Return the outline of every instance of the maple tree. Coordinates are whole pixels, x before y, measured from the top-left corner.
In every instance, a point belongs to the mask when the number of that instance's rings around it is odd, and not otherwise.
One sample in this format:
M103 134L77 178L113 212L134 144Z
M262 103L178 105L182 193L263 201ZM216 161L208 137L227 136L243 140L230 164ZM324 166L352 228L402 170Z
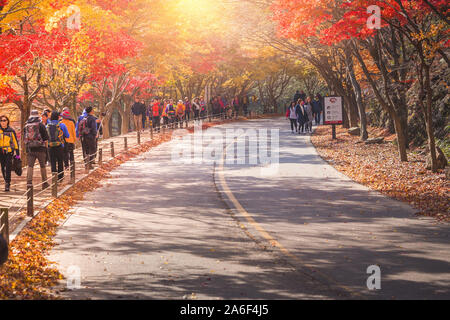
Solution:
M433 94L430 83L430 69L436 55L440 55L448 64L448 58L444 48L448 47L448 25L445 17L448 7L445 1L404 1L400 0L370 1L359 0L351 1L333 1L277 0L271 6L280 36L295 40L302 44L302 48L314 45L324 45L344 53L344 60L360 112L360 118L363 113L360 85L354 72L354 59L358 62L378 101L393 120L397 136L400 159L407 162L408 135L408 113L406 94L415 80L412 72L416 74L420 87L418 103L421 105L425 119L433 167L432 171L436 171L436 159L432 119L432 106ZM366 9L373 5L379 6L381 12L379 28L368 28L372 13ZM367 65L371 63L377 67L375 73ZM322 71L324 77L330 79L332 75ZM316 67L321 70L321 63L314 63ZM370 56L363 56L362 51L368 52Z

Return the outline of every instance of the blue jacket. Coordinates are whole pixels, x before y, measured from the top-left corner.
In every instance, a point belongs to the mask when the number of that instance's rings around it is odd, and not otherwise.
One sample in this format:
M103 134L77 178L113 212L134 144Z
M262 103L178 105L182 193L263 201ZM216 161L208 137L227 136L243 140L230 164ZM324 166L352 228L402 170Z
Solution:
M302 123L308 121L307 115L305 110L305 112L303 115L301 107L298 103L296 106L296 113L298 121Z
M66 126L64 123L60 123L59 120L48 120L48 124L57 125L58 123L60 127L63 132L64 139L65 138L69 138L70 136L70 135ZM63 145L64 147L64 144Z
M322 112L323 111L321 103L319 100L313 100L312 102L313 112L318 113Z

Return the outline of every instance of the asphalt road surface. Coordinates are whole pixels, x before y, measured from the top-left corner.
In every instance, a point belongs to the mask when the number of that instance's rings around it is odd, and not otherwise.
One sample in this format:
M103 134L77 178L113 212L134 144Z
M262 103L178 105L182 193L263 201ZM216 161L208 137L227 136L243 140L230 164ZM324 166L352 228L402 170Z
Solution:
M59 230L56 238L59 245L52 251L50 259L57 262L62 273L69 278L69 291L65 280L58 287L64 297L71 299L450 299L450 230L447 224L438 224L432 219L416 217L414 209L403 203L390 199L353 182L322 160L311 144L309 135L295 135L290 132L289 123L283 119L268 119L228 124L166 143L116 169L102 187L89 194L73 209L73 213ZM269 134L272 145L264 143L265 129L280 129ZM234 141L238 142L234 153ZM275 161L271 166L267 159Z

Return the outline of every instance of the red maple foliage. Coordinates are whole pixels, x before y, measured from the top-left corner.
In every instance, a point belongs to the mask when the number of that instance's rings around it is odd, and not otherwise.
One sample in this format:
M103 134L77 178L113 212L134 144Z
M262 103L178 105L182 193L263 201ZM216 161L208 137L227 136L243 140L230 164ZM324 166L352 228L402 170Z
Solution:
M279 35L284 37L304 41L311 37L317 37L322 43L330 45L351 38L359 38L363 39L376 33L378 29L370 29L366 23L372 14L367 8L374 5L379 7L381 11L381 28L394 19L400 26L408 22L406 16L412 16L419 20L435 9L444 12L448 12L448 1L438 0L418 1L400 0L351 0L347 1L311 0L276 0L271 7L273 14L273 19L277 22Z
M21 34L7 33L0 34L0 74L7 76L19 76L25 74L38 63L54 58L64 48L68 45L69 41L68 37L64 34L59 32L46 32L42 24L38 24L32 29L23 29ZM19 94L8 83L0 87L0 96L1 100L11 100L17 98Z

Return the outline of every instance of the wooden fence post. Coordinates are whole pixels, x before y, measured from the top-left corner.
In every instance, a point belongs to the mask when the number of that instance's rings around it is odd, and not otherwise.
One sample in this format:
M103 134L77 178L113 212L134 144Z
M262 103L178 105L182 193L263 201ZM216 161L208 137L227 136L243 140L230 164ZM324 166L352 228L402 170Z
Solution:
M127 151L128 150L127 137L124 137L124 150Z
M137 131L137 142L140 146L141 142L141 136L140 131Z
M8 246L9 246L9 225L8 208L1 208L0 211L0 235L4 235L3 236L6 241Z
M112 142L110 143L111 149L111 155L113 159L115 157L114 148L114 142Z
M57 181L58 183L58 173L54 172L52 172L52 196L55 198L57 198L58 194Z
M76 172L75 167L75 162L71 162L70 165L70 184L75 184L76 178L75 176Z
M34 210L33 206L34 206L33 202L34 198L33 191L33 184L27 184L27 216L32 217L34 216Z
M102 165L102 148L99 148L99 157L98 159L99 167L103 166Z

